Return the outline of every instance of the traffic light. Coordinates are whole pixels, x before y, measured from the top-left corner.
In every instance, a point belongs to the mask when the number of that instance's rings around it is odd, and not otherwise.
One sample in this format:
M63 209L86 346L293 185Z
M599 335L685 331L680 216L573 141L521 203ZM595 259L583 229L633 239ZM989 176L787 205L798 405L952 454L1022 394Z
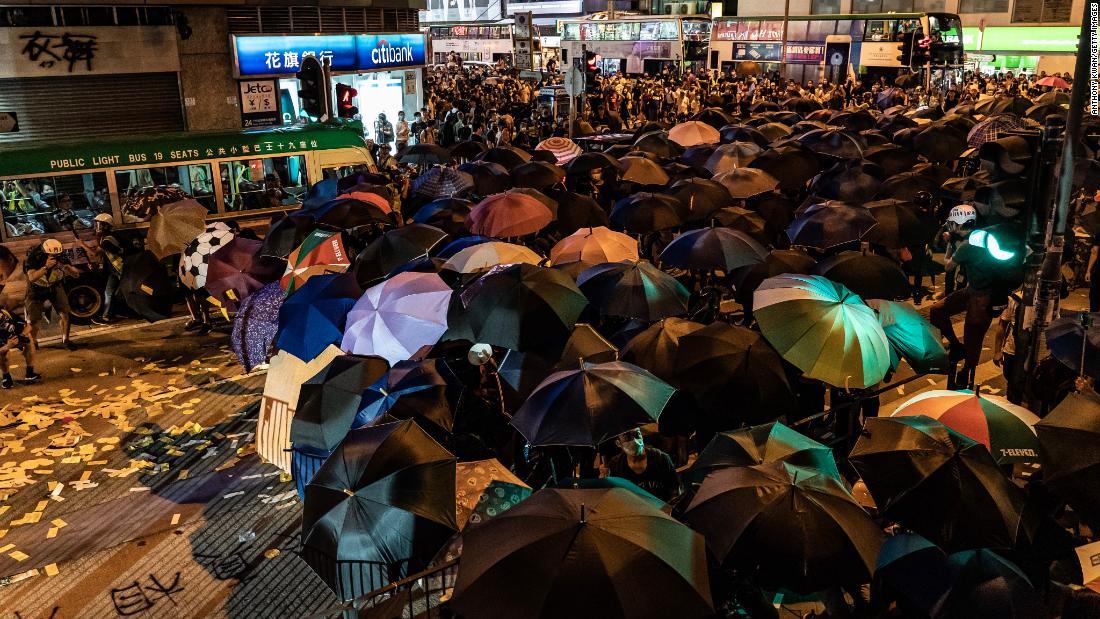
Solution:
M338 83L335 87L336 91L336 97L337 117L349 119L354 117L359 111L354 101L358 94L357 89L347 85Z
M585 78L585 88L586 92L593 92L598 91L598 83L597 76L599 73L598 62L600 58L596 53L590 51L586 51L584 64Z
M328 96L324 69L319 60L313 56L307 56L302 60L300 70L296 76L299 81L299 95L303 112L311 118L319 119L328 115Z
M914 34L910 33L902 33L902 41L897 59L902 67L910 67L912 63L913 41Z
M916 41L916 45L912 52L912 59L911 66L925 66L932 63L932 52L931 45L933 40L929 37L925 36Z

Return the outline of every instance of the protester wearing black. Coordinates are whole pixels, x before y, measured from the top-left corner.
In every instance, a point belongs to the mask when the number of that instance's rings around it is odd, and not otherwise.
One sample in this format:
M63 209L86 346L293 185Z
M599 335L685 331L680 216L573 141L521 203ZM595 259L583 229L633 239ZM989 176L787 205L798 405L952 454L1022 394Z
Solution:
M679 478L670 456L661 450L645 446L640 428L617 436L616 443L622 451L611 459L608 469L610 475L625 479L667 502L680 494L681 488Z
M70 340L70 309L67 294L63 285L66 276L77 277L80 273L63 254L63 248L60 242L55 239L47 239L30 251L25 259L23 268L29 283L25 301L25 309L26 319L31 328L31 339L36 339L38 322L44 317L45 305L47 301L58 315L62 334L62 343L66 348L75 349L75 345Z

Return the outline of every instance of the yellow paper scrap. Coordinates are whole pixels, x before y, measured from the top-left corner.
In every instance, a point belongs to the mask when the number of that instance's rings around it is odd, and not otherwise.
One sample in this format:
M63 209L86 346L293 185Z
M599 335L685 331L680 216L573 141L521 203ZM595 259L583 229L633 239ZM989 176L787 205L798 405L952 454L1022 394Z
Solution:
M67 522L60 518L54 518L51 522L55 527L62 528L67 526Z
M44 571L46 575L50 577L55 576L59 573L59 570L56 563L52 563L44 567Z
M172 516L170 525L177 525L179 522L181 518L181 514L177 513L176 513Z
M23 561L30 557L21 551L16 550L7 554L12 558L17 561Z
M8 551L14 548L16 544L10 543L0 547L0 553L3 553Z
M177 479L178 480L183 480L187 479L189 474L189 470L187 469L182 469L179 473Z
M82 369L77 367L71 367L70 370L74 373L78 373L82 372Z
M268 559L272 559L280 555L280 550L276 548L272 548L264 551L264 557Z
M32 511L39 512L40 512L44 510L48 505L49 504L47 500L43 500L38 502L34 510Z
M51 539L55 537L58 534L59 530L57 527L51 527L48 531L46 537L47 539Z

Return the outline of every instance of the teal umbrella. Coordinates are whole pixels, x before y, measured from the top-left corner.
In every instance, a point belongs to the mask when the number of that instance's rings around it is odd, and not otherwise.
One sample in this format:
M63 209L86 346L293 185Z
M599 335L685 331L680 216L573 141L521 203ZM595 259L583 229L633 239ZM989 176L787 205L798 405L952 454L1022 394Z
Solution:
M755 317L764 336L786 360L800 369L807 378L817 379L834 386L849 388L866 388L881 381L890 367L890 345L874 311L846 287L820 276L784 274L765 280L754 293L753 304Z
M874 309L890 344L891 368L896 369L903 358L917 372L922 374L943 373L949 368L949 361L938 330L919 314L915 308L909 304L880 300L868 300L868 305Z

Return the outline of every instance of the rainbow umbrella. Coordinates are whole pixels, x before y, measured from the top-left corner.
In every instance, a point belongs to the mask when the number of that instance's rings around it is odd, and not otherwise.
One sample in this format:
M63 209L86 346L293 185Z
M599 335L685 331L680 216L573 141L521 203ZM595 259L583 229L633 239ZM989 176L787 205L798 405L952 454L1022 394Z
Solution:
M318 229L310 232L301 245L288 255L286 270L280 280L280 285L288 295L292 294L310 278L316 275L330 273L343 273L350 265L350 259L343 242L341 233L327 230Z
M637 240L625 234L612 231L603 225L598 227L582 228L558 242L550 251L550 263L554 265L576 262L586 262L592 264L625 261L637 261L639 257Z
M967 390L932 390L913 397L899 406L891 416L903 417L924 415L937 420L958 432L987 447L999 464L1019 462L1039 462L1039 443L1033 426L1039 422L1039 417L1022 407L1013 404L1001 397L977 393Z
M865 388L880 382L890 367L890 351L889 342L874 311L846 287L819 276L784 274L764 280L753 294L753 309L763 335L777 350L782 357L803 371L806 377L817 379L834 386L849 388Z
M368 289L349 312L341 346L344 350L359 354L381 356L392 364L406 359L423 346L435 344L447 329L447 314L452 290L436 273L403 272Z

